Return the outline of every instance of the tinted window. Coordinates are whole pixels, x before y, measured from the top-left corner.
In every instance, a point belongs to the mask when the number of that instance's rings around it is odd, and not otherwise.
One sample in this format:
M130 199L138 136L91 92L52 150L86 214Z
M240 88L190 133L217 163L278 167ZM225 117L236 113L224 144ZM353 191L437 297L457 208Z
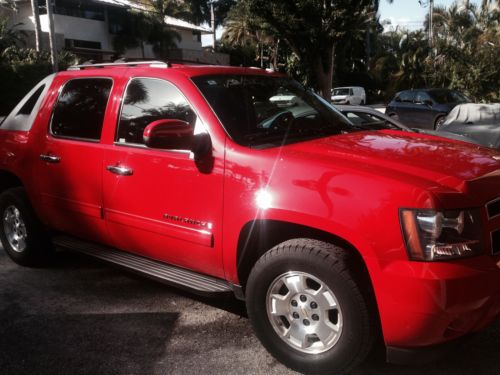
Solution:
M15 107L7 117L1 123L1 128L6 130L21 131L29 131L31 128L38 113L38 110L53 80L55 75L50 75L37 84Z
M442 90L433 90L428 93L439 103L445 104L448 103L466 103L470 102L470 100L462 94L456 91L453 91L444 89Z
M431 100L431 97L425 92L422 91L418 92L415 98L415 102L418 103L422 103L425 101Z
M69 81L64 86L54 110L51 125L51 131L53 135L64 137L78 138L90 140L100 140L106 107L112 85L112 79L93 78L91 79L77 79Z
M324 100L291 79L285 77L250 75L215 75L191 78L209 103L230 136L237 142L243 145L258 147L262 146L269 147L280 145L284 143L334 135L347 131L356 131L355 127L342 115Z
M36 90L22 107L17 114L18 115L30 115L41 94L44 90L46 85L42 85Z
M196 115L180 91L173 85L165 81L157 79L138 78L132 80L127 87L121 113L116 137L116 141L122 143L143 144L143 133L146 126L155 121L165 119L172 119L181 120L189 123L194 128L196 121Z
M399 94L399 101L404 102L413 102L414 98L414 92L410 91L404 91Z

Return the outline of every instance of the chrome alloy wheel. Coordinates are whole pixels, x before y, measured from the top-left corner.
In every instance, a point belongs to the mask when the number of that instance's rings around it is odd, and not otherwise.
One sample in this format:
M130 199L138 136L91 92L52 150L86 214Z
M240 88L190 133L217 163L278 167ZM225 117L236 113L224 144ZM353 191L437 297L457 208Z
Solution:
M15 252L22 252L26 249L27 245L27 232L26 227L20 212L16 207L12 205L6 208L3 214L3 226L5 235L9 244Z
M266 301L267 315L273 328L280 338L293 348L301 352L311 354L318 354L330 350L338 341L342 332L343 322L342 313L335 295L326 284L311 274L293 271L281 275L272 282L268 290Z

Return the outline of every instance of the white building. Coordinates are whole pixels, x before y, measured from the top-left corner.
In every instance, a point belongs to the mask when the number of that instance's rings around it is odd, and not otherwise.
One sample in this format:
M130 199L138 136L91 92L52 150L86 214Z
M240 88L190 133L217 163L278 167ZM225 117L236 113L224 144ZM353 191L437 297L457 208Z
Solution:
M57 50L66 49L87 60L107 61L117 56L113 48L113 38L120 29L120 21L123 17L123 12L130 8L140 10L138 3L130 2L126 0L53 0L54 8L54 21ZM194 25L188 22L170 17L165 17L165 23L180 36L180 40L176 40L177 48L168 51L168 59L172 62L218 64L229 65L229 55L203 50L201 42L201 35L213 33L208 27ZM9 12L11 25L16 25L15 30L22 30L27 36L26 41L28 47L34 47L35 43L34 30L35 30L30 0L16 0L17 11ZM122 57L133 59L153 59L157 57L151 45L144 43L144 48L128 49ZM40 5L40 18L42 33L42 48L48 50L48 34L49 28L45 5L47 0L38 0Z

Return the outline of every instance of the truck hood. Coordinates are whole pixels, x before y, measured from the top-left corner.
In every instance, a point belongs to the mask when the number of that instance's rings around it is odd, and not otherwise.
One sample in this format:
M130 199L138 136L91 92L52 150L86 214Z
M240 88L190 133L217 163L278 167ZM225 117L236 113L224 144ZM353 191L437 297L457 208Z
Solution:
M492 194L500 195L500 153L494 150L471 144L446 139L429 135L391 130L381 131L363 131L319 139L290 145L289 149L292 154L300 153L302 157L314 159L310 162L322 162L360 169L368 173L382 174L391 178L406 180L414 179L425 180L426 184L434 186L439 185L460 192L465 192L470 189L473 182L480 180L483 175L496 176Z

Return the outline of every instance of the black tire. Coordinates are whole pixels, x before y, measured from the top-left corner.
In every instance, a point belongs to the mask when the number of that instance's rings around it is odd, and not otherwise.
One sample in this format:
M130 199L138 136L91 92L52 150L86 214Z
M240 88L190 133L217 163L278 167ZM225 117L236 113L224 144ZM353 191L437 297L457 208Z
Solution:
M446 117L447 116L442 115L442 116L437 117L434 124L434 128L435 130L439 130L442 126L445 121Z
M24 188L19 187L5 190L0 195L0 240L4 249L10 258L16 263L25 266L35 267L45 265L49 260L52 254L52 248L48 239L48 236L42 224L38 219L30 203ZM16 209L19 214L20 221L22 224L22 232L25 236L25 240L21 247L17 241L19 248L15 248L15 240L8 241L8 226L5 218L8 213L15 212Z
M346 373L362 362L372 349L378 330L376 314L370 294L371 287L364 286L363 278L355 275L356 261L352 255L335 245L311 239L293 239L285 242L275 247L262 256L251 271L246 290L247 310L257 336L270 353L278 360L294 370L310 374L334 374ZM311 276L330 289L338 303L339 308L336 313L342 328L333 346L325 347L321 353L305 352L295 347L278 333L275 327L280 325L278 319L272 320L268 315L273 313L267 311L268 295L273 287L280 278L294 273ZM326 319L331 325L332 319L328 313L321 317L318 322L306 322L302 315L304 308L300 307L302 313L295 315L287 310L288 317L281 316L285 329L307 323L307 327ZM296 306L297 302L290 290L281 292L289 296L284 305ZM314 295L311 294L300 300L307 306L313 307ZM306 283L309 289L309 282L314 284L314 279ZM311 337L322 344L317 337Z

